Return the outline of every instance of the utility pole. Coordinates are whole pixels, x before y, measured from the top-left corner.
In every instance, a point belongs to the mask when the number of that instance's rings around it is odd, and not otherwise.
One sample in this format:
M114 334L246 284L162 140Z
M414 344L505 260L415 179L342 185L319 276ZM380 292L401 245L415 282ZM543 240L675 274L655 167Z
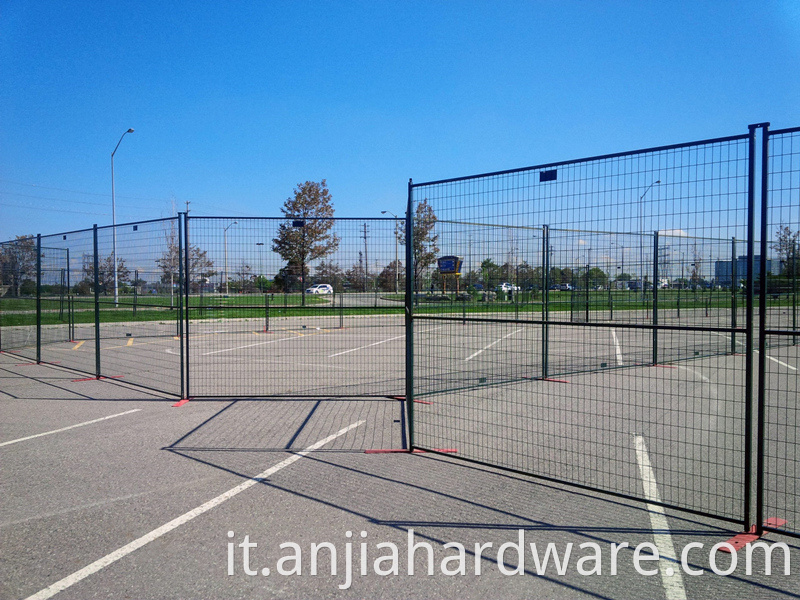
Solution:
M364 226L364 245L365 243L364 252L364 268L365 272L364 287L364 292L367 292L368 288L368 266L367 241L368 238L367 233L367 224L365 221Z

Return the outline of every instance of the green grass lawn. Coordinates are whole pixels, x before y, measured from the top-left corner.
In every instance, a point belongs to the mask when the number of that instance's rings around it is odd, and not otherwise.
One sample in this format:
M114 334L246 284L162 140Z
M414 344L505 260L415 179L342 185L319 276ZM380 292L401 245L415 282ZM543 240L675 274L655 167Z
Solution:
M402 314L404 309L399 301L397 307L338 307L332 305L333 297L306 295L304 307L302 294L267 295L191 296L189 300L189 319L259 319L265 317L265 300L269 301L270 317L315 315ZM458 300L454 296L419 294L415 311L420 314L448 314L515 313L520 314L541 313L543 309L541 293L521 292L513 301L497 300L481 301L478 295ZM587 310L594 312L653 310L653 293L648 291L643 300L639 293L628 291L579 291L551 291L548 295L548 308L551 313ZM113 299L104 295L100 301L100 322L175 321L178 317L178 297L171 298L175 306L170 306L170 297L149 295L140 297L122 296L118 306L114 306ZM729 309L733 305L730 291L698 291L658 290L658 310ZM36 325L36 300L32 298L2 298L0 302L0 326ZM67 323L69 318L69 303L58 298L42 298L42 325ZM73 323L94 323L94 301L92 297L74 297L72 304ZM795 299L791 293L768 297L768 307L792 306ZM738 308L745 308L745 298L739 295L737 302ZM382 296L394 300L394 294Z

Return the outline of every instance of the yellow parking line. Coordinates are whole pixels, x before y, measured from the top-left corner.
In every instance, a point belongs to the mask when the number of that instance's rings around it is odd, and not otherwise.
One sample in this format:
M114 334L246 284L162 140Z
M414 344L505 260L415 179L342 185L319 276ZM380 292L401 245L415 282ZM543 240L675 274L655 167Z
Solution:
M133 338L132 338L130 339L129 339L126 345L127 346L132 346L133 344Z
M85 340L77 343L72 349L73 350L78 350L85 342Z

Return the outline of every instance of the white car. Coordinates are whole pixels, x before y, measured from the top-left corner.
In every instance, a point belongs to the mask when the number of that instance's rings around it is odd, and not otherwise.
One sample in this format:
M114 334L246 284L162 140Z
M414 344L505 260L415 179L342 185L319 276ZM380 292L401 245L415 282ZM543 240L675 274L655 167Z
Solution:
M333 289L331 285L327 284L315 284L306 290L305 294L333 294Z
M516 285L511 284L507 282L503 282L497 286L496 291L506 292L513 291L519 291L520 287Z

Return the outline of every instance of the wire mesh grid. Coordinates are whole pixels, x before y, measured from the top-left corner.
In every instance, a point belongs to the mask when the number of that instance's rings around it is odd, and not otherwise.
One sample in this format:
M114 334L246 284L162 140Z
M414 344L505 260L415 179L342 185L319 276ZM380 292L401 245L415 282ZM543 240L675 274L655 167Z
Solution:
M36 323L35 319L36 307L37 239L33 236L23 237L0 244L0 351L12 353L35 360L36 354Z
M739 310L735 283L719 279L740 245L744 250L748 227L748 135L734 137L473 177L411 185L416 235L440 254L470 251L469 265L498 265L510 274L519 267L536 274L537 284L529 288L529 310L501 311L505 318L473 313L456 302L434 314L418 302L414 315L414 387L415 399L412 444L424 448L456 448L463 458L635 497L643 495L637 463L637 439L642 438L664 487L661 498L667 504L736 521L744 520L745 377L743 357L733 350L746 331L735 318ZM415 281L418 294L425 294L435 267L431 265ZM495 305L509 301L503 285L493 288ZM469 278L489 287L500 285L477 273ZM525 291L509 276L512 291L522 299Z
M402 394L404 377L403 294L396 292L404 287L398 223L395 219L282 219L270 218L234 219L202 217L188 219L190 256L200 255L205 266L189 265L189 393L193 396L301 396L308 395L355 396L372 395L389 396Z
M766 276L761 281L766 284L767 304L764 319L766 325L760 360L763 380L762 437L759 457L762 462L763 484L763 517L781 519L787 523L777 528L799 535L800 510L796 499L800 490L800 454L797 447L800 442L800 414L797 403L800 328L797 321L797 276L799 267L796 263L798 239L800 228L800 128L769 134L767 233L772 238L767 247L768 262Z

